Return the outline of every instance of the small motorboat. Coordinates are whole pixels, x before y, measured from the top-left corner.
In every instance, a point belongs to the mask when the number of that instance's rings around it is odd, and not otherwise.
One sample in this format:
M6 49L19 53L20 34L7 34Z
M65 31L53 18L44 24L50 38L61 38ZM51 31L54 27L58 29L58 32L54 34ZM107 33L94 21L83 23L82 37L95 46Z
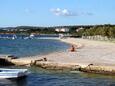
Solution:
M10 69L0 68L0 79L6 78L7 79L21 78L27 76L28 74L28 70L26 69Z

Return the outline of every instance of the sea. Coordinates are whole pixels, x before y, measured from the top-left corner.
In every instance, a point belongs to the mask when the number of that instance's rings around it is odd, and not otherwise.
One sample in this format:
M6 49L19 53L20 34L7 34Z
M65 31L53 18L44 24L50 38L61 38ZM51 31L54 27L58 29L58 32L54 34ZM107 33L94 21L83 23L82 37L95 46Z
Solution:
M18 57L26 57L31 56L42 55L55 52L59 52L64 51L68 48L69 48L69 44L68 44L61 42L60 41L55 39L56 40L52 39L14 39L16 40L12 39L14 40L10 39L1 39L0 42L0 54L1 54L5 55L3 54L10 55L14 55Z
M108 75L94 74L85 73L77 71L61 70L48 70L37 67L12 67L15 68L26 68L28 69L30 73L29 74L26 78L20 79L0 79L0 86L115 86L115 76ZM51 53L55 52L66 51L70 46L69 44L62 42L56 39L56 37L52 38L50 37L46 37L42 39L42 37L38 38L30 38L26 39L22 38L18 38L12 39L12 37L10 38L6 37L8 38L0 38L0 54L7 54L16 55L19 59L20 57L27 58L25 57L31 56L42 55ZM10 67L5 67L8 68Z

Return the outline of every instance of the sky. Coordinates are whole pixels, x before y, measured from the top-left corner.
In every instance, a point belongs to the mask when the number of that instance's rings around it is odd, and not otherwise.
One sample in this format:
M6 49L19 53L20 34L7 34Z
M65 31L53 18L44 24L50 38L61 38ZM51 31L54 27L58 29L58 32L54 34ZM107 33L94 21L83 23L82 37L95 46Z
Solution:
M115 24L115 0L0 0L0 27L4 27L21 26L51 26L68 25L83 25L108 24Z

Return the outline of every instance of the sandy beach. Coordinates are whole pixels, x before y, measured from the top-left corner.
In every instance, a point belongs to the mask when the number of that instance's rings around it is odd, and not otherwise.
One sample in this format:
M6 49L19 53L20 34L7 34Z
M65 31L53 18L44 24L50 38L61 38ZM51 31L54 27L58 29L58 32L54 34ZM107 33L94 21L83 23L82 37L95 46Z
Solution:
M96 41L89 40L83 39L76 39L72 38L74 39L62 39L61 41L68 43L74 44L79 46L77 47L81 47L77 49L77 52L72 53L70 52L66 54L71 54L71 56L74 55L74 58L73 58L75 62L79 63L88 64L92 63L96 65L100 65L98 64L105 65L114 65L115 57L115 52L114 54L115 50L115 44L113 43L108 42Z

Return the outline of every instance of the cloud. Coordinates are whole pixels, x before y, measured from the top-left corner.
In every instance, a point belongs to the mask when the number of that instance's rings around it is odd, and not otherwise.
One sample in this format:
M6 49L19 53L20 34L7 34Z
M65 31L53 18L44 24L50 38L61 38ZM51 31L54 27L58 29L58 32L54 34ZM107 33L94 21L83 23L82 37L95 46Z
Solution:
M54 9L54 8L50 10L54 15L59 16L88 16L86 15L91 16L95 14L88 12L73 12L67 9L62 9L58 8Z
M76 16L76 14L72 12L67 9L63 9L57 8L55 9L51 9L50 11L57 16Z

